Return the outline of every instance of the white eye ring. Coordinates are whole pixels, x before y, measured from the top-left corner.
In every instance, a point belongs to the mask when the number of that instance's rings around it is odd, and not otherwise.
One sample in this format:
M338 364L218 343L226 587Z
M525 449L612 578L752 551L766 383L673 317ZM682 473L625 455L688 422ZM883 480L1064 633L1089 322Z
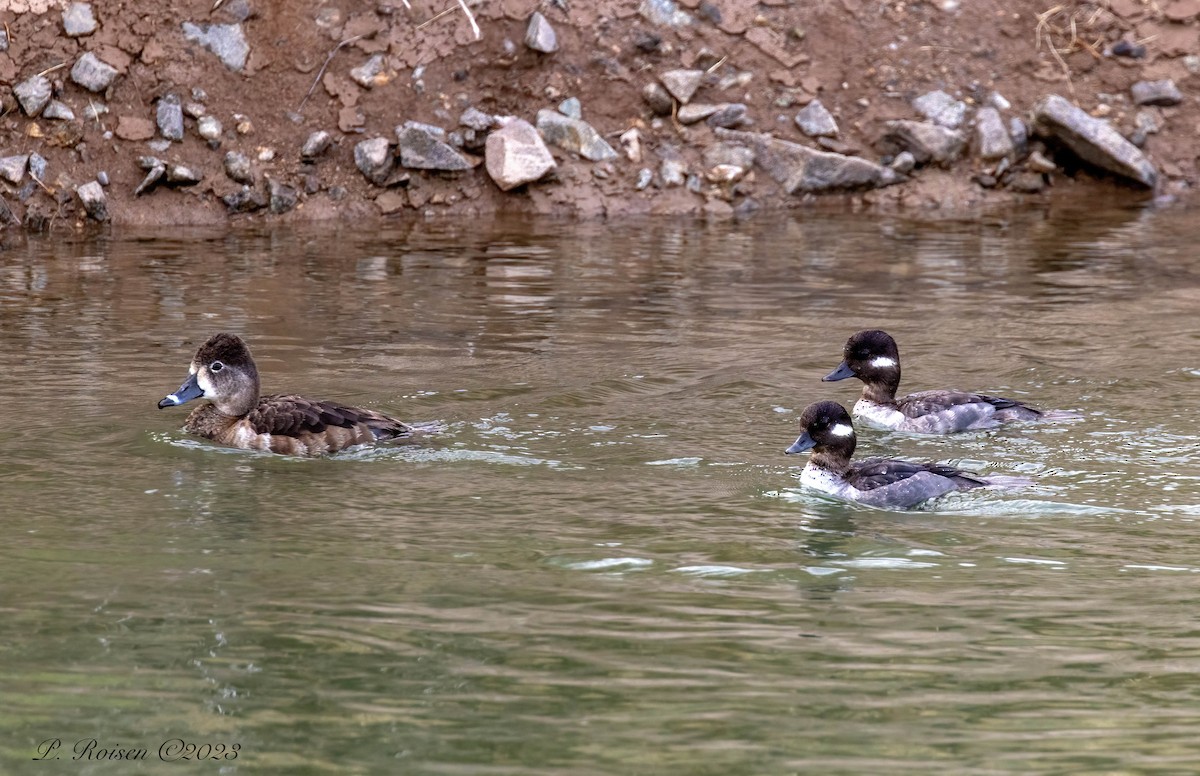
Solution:
M211 372L220 372L225 366L222 362L218 360L211 363L209 367Z

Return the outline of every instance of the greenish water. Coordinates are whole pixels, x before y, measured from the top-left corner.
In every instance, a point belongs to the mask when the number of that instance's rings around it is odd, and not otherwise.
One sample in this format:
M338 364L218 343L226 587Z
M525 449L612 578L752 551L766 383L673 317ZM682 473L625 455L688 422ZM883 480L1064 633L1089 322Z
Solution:
M0 255L0 396L5 412L0 478L0 773L215 773L384 774L1188 773L1200 770L1200 419L1200 281L1194 213L1044 211L968 224L822 215L707 226L674 222L430 224L367 235L334 228L299 232L143 234L91 242L59 237L12 245ZM798 489L799 459L782 456L805 404L828 397L852 404L858 383L821 384L850 332L869 325L889 329L902 345L905 389L960 386L1083 413L1084 421L930 439L862 430L859 450L1032 477L1027 491L958 493L914 514L831 503ZM182 434L183 409L156 411L155 401L179 386L196 345L218 329L240 332L254 349L267 391L288 390L448 424L444 436L421 448L374 448L315 461L225 451ZM202 765L161 762L158 748L172 739L237 755ZM71 760L94 737L98 749L147 749L144 763ZM33 761L45 741L57 739L56 762Z

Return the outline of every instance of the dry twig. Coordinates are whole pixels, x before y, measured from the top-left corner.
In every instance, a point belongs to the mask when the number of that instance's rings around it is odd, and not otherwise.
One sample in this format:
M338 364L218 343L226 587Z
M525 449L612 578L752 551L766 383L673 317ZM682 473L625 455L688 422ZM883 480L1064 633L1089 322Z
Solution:
M325 61L319 70L313 83L296 110L300 111L312 94L333 58L340 49L349 44L366 37L366 34L361 34L343 40L336 45L329 53Z
M37 76L44 76L50 73L62 68L66 66L67 62L61 62L37 74Z

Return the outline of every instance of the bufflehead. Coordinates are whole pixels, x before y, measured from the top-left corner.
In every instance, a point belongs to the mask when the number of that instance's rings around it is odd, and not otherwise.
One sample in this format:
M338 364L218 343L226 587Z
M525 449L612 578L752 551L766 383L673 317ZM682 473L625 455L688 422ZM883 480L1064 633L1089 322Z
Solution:
M946 465L931 463L917 463L894 459L873 458L857 462L850 461L856 446L856 436L850 416L842 405L832 401L822 401L807 406L800 418L801 434L784 453L793 454L809 450L813 451L801 475L801 484L838 498L880 508L906 509L950 492L994 485L1014 487L1029 483L1024 478L1007 476L984 477Z
M914 393L899 398L895 396L902 376L897 342L882 330L863 330L850 337L844 348L844 359L835 370L821 379L828 382L856 377L864 382L862 395L853 407L854 415L877 427L893 430L932 434L943 434L961 431L994 428L1005 422L1018 421L1079 419L1078 415L1067 412L1036 409L1016 400L953 390L933 390Z

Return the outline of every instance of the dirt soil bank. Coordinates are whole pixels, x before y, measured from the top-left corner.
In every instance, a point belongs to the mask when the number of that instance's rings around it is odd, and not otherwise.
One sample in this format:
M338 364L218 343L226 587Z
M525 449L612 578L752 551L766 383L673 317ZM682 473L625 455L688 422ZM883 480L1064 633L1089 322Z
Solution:
M965 213L981 207L1097 191L1137 199L1186 197L1195 185L1200 112L1192 95L1200 81L1200 0L1112 0L1054 5L1048 0L871 1L867 0L681 0L670 18L671 0L478 0L468 4L481 36L455 0L219 0L97 0L86 7L95 29L67 35L64 4L47 0L0 0L7 49L0 54L3 112L0 122L0 158L36 154L47 162L40 182L13 171L0 185L12 227L78 226L89 221L76 187L100 178L111 223L138 225L221 223L231 219L294 220L526 213L610 216L641 213L719 214L847 202L855 206L933 208ZM1057 168L1029 175L1025 154L1011 155L1007 172L970 151L946 166L920 166L898 185L852 193L791 194L759 168L738 169L704 154L721 140L705 121L684 126L675 115L656 116L642 92L662 74L679 68L708 71L692 102L745 104L743 128L816 148L794 121L798 110L818 98L840 128L824 148L886 164L892 154L879 144L888 119L920 119L912 99L938 88L967 104L966 137L977 106L997 104L1006 124L1048 93L1059 93L1130 138L1136 136L1159 174L1152 192L1081 168L1059 150L1032 142ZM398 169L382 186L370 182L355 164L355 144L370 137L396 138L396 125L412 120L463 133L458 121L466 108L528 120L570 97L578 98L583 116L617 151L616 159L593 162L553 146L556 170L540 181L502 192L481 165L459 172ZM235 24L249 49L240 71L185 35L185 25ZM74 118L30 116L13 89L41 72L50 80L52 95ZM1129 91L1136 82L1172 79L1183 101L1168 107L1138 107ZM117 71L110 85L94 93L73 80L73 67L88 51ZM166 96L177 95L185 114L182 140L164 141L154 122ZM163 181L135 197L147 172L137 161L148 155L185 168L182 182ZM528 21L535 10L542 13L557 37L557 51L542 54L525 44ZM334 144L312 160L301 160L300 147L317 130L329 131ZM246 184L230 179L224 161L232 150L251 162ZM350 73L378 54L381 67L363 86ZM200 133L200 115L218 119L220 132L207 141ZM663 160L673 160L686 182L679 186L664 178ZM640 156L618 138L636 127ZM482 158L478 140L467 133L466 148Z

